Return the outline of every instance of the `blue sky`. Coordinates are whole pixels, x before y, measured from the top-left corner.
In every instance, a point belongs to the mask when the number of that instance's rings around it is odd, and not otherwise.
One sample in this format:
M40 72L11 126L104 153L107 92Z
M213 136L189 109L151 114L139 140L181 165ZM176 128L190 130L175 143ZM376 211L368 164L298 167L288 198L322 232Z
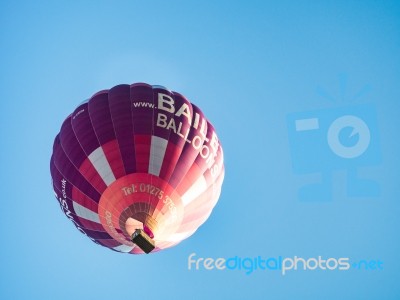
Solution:
M207 1L198 2L190 1L39 1L3 1L0 5L0 108L2 207L1 212L0 299L106 299L143 297L155 299L399 299L400 207L399 168L400 89L400 4L395 1ZM221 197L209 220L189 239L173 248L154 255L138 256L119 254L94 244L77 230L61 212L52 191L49 164L53 140L66 116L81 102L99 90L121 83L139 82L162 85L180 92L201 108L214 125L224 147L226 174ZM188 270L188 258L191 253L204 258L261 257L348 258L352 264L362 261L383 263L381 268L352 267L348 270L290 270L283 276L280 270L255 270L247 276L245 270ZM334 120L343 115L352 115L362 120L370 132L370 147L356 159L337 158L327 145L327 130ZM293 121L304 118L319 118L320 130L310 132L293 131ZM296 160L309 165L314 158L326 157L319 170L295 172ZM363 130L352 139L340 132L339 141L350 148L366 137ZM326 180L327 184L321 187L311 184Z

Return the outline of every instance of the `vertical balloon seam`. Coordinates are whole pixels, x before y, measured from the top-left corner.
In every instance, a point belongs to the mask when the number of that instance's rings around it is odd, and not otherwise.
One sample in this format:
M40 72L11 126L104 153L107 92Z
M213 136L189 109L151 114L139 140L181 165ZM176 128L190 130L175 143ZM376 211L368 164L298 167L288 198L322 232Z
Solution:
M90 114L89 110L88 105L85 105L85 109L87 110L90 124L92 127L93 132L98 142L100 148L101 147L102 147L99 140L93 127L93 124L90 118ZM76 138L79 143L79 144L85 153L88 160L88 155L83 146L79 138L78 137L74 126L72 126L73 132L74 130L75 136ZM80 106L74 111L75 112L76 112ZM98 206L99 205L101 205L99 200ZM102 193L102 191L100 194L100 198Z
M145 204L143 210L141 207L139 213L143 213L148 216L151 217L150 214L151 206L151 202L150 193L147 197L146 202L144 200L146 199L143 199L143 202L138 202L139 206L141 206L143 205L139 203L143 203ZM134 114L133 109L134 111L132 91L137 90L141 87L132 87L132 84L131 86L130 93L131 91L130 98L130 107L131 115L133 126L135 126ZM144 222L140 222L142 227L145 228L145 226L147 226ZM151 100L154 107L154 102L152 98ZM137 134L135 131L133 139ZM151 159L149 157L149 164ZM135 210L135 215L136 213L136 208ZM156 246L157 248L157 244L156 242ZM146 221L146 220L147 219L143 220ZM151 142L151 137L150 140Z
M201 142L198 149L197 148L195 152L192 153L194 154L192 160L190 164L190 166L188 166L185 173L181 175L181 176L180 180L176 183L176 188L178 188L184 179L185 178L195 162L196 162L197 157L200 155L201 147L204 145L206 136L204 136L204 138ZM206 126L208 125L207 119L205 117L203 113L198 107L193 104L192 103L192 107L196 107L197 108L199 117L201 115L205 122ZM193 124L191 124L190 130L193 131L194 131L194 127L192 126ZM190 145L189 144L187 145L184 146L190 149ZM208 129L207 127L206 135L207 135ZM197 132L193 132L194 135ZM193 123L193 119L192 118L192 123ZM200 132L201 134L201 129Z
M189 135L191 131L193 131L192 125L193 119L193 107L191 102L189 101L188 100L191 110L192 108L192 112L191 119L189 125ZM180 157L181 158L184 154L185 142L184 143L181 150L178 158L177 160L178 162ZM178 182L174 188L176 190L177 190L180 184L180 182ZM173 172L180 166L177 164L174 169L171 175L172 177ZM182 179L183 179L186 174L185 173L182 177ZM194 163L192 161L191 165ZM187 169L189 170L191 166ZM182 196L181 194L180 196Z
M170 97L173 96L171 92L160 86L152 86L153 93L152 118L153 122L152 123L152 140L154 136L155 137L156 137L155 128L155 112L156 106L156 104L158 109L158 100L159 94L160 92L156 90L159 89L168 93ZM171 130L169 130L168 133L168 139L162 139L166 140L166 145L165 147L163 160L161 162L160 170L161 170L165 157L165 152L168 146L168 141L171 134ZM161 211L159 211L156 215L152 216L157 221L158 217L161 213ZM151 176L151 184L153 184L153 176ZM154 156L155 154L156 153L151 151L151 154ZM149 193L149 200L150 198L151 197ZM160 172L157 173L160 175ZM154 157L153 158L154 161Z
M84 153L86 157L85 161L83 161L83 163L87 160L89 159L90 164L93 165L89 158L90 153L88 155L87 150L83 145L77 133L77 129L74 125L73 119L79 115L81 111L88 111L88 106L86 101L85 103L84 103L77 107L73 113L73 117L71 117L71 124L72 130L79 145ZM94 187L99 193L101 195L103 191L98 189L98 186L94 186L92 182L89 182L89 180L86 181ZM81 118L75 120L78 120L74 123L77 125L79 124L75 123L78 122L82 123L82 115ZM80 169L83 165L76 169L81 173L84 178L85 176ZM62 142L61 145L64 150L63 144ZM69 155L66 152L67 156ZM98 174L97 169L96 172Z
M113 110L111 109L110 98L110 92L115 90L112 90L119 86L115 86L109 90L107 100L108 98L108 105L111 117L111 119L113 126L114 133L118 146L119 150L120 148L121 157L123 162L123 166L125 171L126 176L127 175L129 174L126 168L126 165L124 161L124 158L121 151L121 147L120 140L118 137L118 135L116 129L115 117L113 114ZM115 209L118 215L119 214L117 210L113 207L114 211Z
M100 140L95 129L94 128L92 120L93 117L90 112L89 107L89 103L88 106L88 113L90 121L91 122L94 134L96 137L101 148L103 145ZM99 94L97 93L90 98L89 102L97 100L94 97ZM117 211L115 207L111 207L112 211L113 209L115 214ZM99 208L100 206L103 207L105 210L105 207L101 205L100 200L99 202ZM114 132L114 136L116 137L116 135L114 127L113 128ZM107 103L109 103L108 101L108 90L107 93ZM111 112L109 108L109 104L107 106L110 112L110 116L111 114ZM111 121L113 122L113 120L111 116ZM100 216L99 210L98 208L98 213ZM116 139L117 141L118 144L118 139ZM119 152L119 148L118 146L118 150ZM106 158L107 160L107 157Z
M162 176L161 172L166 161L168 153L167 152L170 146L170 140L172 133L172 129L170 128L166 128L168 135L167 137L162 137L165 141L165 147L162 160L160 165L160 169L158 173L158 176L169 184L168 180L166 178L162 178ZM174 102L175 100L175 96L172 91L169 90L164 87L159 86L155 86L153 87L154 95L154 104L158 103L157 104L157 108L158 108L160 91L156 91L158 89L169 97L173 99ZM156 105L153 105L153 120L155 121L155 109ZM162 219L164 218L164 214L162 214L160 210L160 212L155 216L156 221L160 214L162 215ZM154 121L153 124L153 131L154 129L155 123ZM170 117L172 118L172 111Z

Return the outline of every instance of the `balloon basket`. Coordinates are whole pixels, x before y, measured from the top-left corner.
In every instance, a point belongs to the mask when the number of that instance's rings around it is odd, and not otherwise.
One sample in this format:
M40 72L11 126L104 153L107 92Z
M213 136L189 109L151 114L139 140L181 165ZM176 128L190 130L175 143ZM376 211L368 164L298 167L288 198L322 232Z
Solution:
M133 232L131 240L134 243L142 250L147 254L151 252L155 247L155 243L145 231L141 229L136 229L134 233Z

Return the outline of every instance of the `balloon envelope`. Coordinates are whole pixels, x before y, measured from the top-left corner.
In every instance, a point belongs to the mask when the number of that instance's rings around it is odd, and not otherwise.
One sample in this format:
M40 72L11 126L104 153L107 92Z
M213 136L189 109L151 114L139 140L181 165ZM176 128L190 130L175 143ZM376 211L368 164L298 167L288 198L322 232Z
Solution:
M208 218L219 197L224 176L223 154L221 145L214 129L199 108L189 102L184 96L160 86L152 86L142 82L130 85L119 85L107 90L98 92L87 101L78 106L72 114L66 118L54 142L50 166L54 192L63 212L83 234L87 235L92 241L116 251L136 254L143 253L142 249L132 242L132 235L138 229L142 229L155 243L154 252L173 246L192 235Z

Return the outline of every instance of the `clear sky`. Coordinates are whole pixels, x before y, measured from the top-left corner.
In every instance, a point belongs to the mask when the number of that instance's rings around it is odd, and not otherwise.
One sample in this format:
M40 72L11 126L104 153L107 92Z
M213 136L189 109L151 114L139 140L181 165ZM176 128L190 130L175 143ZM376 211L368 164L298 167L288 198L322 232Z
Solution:
M0 299L400 299L399 270L400 230L400 139L400 3L396 1L224 1L0 1L0 132L1 136ZM157 254L137 256L117 253L96 245L78 231L62 213L52 191L49 164L53 140L66 116L80 103L98 91L118 84L140 82L162 85L181 93L201 108L215 126L224 148L226 173L221 197L210 218L192 237L175 247ZM350 266L347 270L303 270L300 261L298 270L273 270L273 262L296 256L305 259L347 258ZM188 269L188 256L196 252L195 258L235 258L224 270ZM248 268L258 257L265 260L271 258L269 268L248 271L233 267L240 257Z

